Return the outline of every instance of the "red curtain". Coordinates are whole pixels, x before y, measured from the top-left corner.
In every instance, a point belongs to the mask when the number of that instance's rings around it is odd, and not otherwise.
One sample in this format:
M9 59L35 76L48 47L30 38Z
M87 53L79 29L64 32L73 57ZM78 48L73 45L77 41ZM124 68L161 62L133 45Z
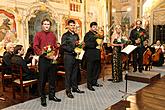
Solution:
M14 15L4 10L0 9L0 14L3 13L4 14L11 19L13 19L13 27L16 31L16 27L15 16Z

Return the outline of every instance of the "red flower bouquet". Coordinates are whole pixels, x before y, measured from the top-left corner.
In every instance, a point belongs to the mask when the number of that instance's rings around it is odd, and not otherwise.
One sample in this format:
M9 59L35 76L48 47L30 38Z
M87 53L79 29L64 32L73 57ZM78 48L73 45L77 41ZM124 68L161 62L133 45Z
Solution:
M48 56L53 56L54 54L53 47L50 45L48 45L44 47L44 53Z
M46 54L46 57L53 60L52 63L55 64L58 62L56 60L58 56L58 51L55 51L53 47L54 46L48 45L44 47L44 54Z
M142 32L141 31L140 36L144 36L144 32Z
M140 38L142 42L144 41L144 37L145 33L143 32L137 32L136 34L137 38Z

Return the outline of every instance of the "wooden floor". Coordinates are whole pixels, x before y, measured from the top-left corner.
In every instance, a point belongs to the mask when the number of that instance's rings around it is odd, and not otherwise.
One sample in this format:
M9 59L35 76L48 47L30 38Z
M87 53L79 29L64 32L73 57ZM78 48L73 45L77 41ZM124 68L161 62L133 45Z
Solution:
M165 76L164 76L159 80L154 83L155 84L150 84L150 85L137 92L137 94L133 96L129 96L127 99L127 100L120 101L120 102L112 106L108 109L106 110L126 110L127 107L127 110L165 110Z
M161 79L154 83L137 92L137 94L135 95L130 96L125 100L121 101L110 107L106 110L126 110L127 107L127 110L165 110L165 76L161 78ZM0 94L2 94L1 98L2 97L3 97L7 100L5 101L1 101L0 99L0 109L16 104L21 102L19 95L18 95L16 100L13 100L12 95L11 85L7 85L10 86L6 88L6 92L2 92L2 88L1 79L0 81ZM64 88L64 79L63 77L59 77L58 80L58 86L56 90L57 91L63 90ZM26 97L25 101L38 97L37 95L35 96L30 94L29 97ZM86 82L86 77L84 73L82 75L82 81L80 82L81 84L85 82ZM48 88L45 89L48 91Z

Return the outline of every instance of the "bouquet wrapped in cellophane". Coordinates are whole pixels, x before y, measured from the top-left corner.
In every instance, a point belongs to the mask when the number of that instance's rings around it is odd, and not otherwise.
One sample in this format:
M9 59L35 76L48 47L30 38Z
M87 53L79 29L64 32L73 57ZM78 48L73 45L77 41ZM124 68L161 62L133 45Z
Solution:
M54 46L48 45L44 47L44 54L46 54L46 57L50 59L52 59L52 64L57 64L57 60L56 60L58 56L58 50L56 50L52 47Z
M96 48L99 49L101 48L103 42L103 38L98 34L96 34L96 39L97 37L96 41L98 45Z
M83 41L82 43L77 44L79 45L74 49L74 51L77 55L76 54L76 59L81 59L81 55L84 53L83 46L85 45Z

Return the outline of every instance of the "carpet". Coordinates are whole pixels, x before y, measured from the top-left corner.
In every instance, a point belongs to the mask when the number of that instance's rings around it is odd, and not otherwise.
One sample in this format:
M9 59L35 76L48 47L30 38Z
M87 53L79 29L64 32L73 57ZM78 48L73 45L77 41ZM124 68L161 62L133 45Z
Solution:
M73 93L74 97L74 99L72 99L68 98L65 94L65 90L57 92L56 95L59 99L60 97L62 101L60 102L58 102L48 101L48 97L47 100L47 107L42 107L40 104L40 98L38 98L14 105L3 109L4 110L104 110L114 104L122 100L123 93L119 92L119 90L125 90L125 81L117 83L113 83L108 81L103 81L100 79L99 78L99 83L103 84L103 87L95 87L95 92L91 91L90 91L86 88L86 84L83 84L79 86L80 91L81 90L84 90L85 92L86 93L82 94ZM148 84L137 82L132 81L128 81L128 92L135 92L139 90L148 85Z

